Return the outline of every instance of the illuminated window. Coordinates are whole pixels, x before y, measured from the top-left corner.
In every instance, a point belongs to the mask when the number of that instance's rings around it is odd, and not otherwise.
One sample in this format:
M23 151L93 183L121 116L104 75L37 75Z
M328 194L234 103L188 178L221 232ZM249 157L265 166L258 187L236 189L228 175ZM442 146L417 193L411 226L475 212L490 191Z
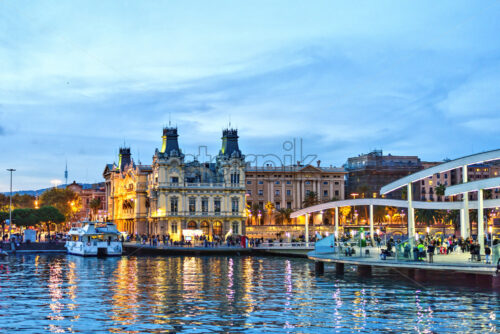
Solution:
M431 180L429 180L429 185L433 186L431 185L433 185L433 181Z

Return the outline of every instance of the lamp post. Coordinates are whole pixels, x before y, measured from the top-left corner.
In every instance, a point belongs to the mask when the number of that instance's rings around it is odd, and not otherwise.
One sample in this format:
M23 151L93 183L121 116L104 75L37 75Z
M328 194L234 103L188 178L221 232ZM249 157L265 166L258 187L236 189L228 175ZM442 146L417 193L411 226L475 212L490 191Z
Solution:
M17 170L11 168L6 170L10 172L10 192L9 211L9 239L10 237L12 222L12 173Z

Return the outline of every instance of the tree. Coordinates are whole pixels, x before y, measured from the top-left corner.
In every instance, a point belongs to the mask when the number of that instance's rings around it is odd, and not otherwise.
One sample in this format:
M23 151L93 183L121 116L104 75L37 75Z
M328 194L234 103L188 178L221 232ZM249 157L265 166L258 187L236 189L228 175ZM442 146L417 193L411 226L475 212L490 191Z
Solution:
M452 224L455 230L455 231L459 229L460 217L460 211L458 210L448 210L446 214L445 219L449 222L450 220Z
M258 216L261 211L259 204L255 203L255 205L254 203L250 209L250 213L251 213L253 218L257 220L257 225L261 224L260 223L260 221L258 221Z
M316 192L313 192L311 191L307 193L303 202L303 208L313 206L319 203L318 200L318 196Z
M350 206L346 206L344 207L340 207L339 211L341 216L342 216L344 220L344 224L346 221L348 216L351 211L351 207Z
M73 213L80 210L81 206L80 199L78 195L70 189L65 189L51 188L43 193L40 197L41 204L44 206L51 206L56 208L65 216L67 220L71 219Z
M272 222L273 212L275 210L275 206L273 202L268 201L265 205L266 212L268 216L269 221L269 225L271 225Z
M92 217L93 215L92 220L95 220L95 216L97 213L97 212L101 207L101 199L98 197L96 197L89 202L89 206L91 209Z
M50 206L45 206L37 210L37 212L38 218L40 222L45 222L46 224L49 237L50 237L50 223L54 223L56 224L61 223L65 221L65 217L57 208Z
M277 219L281 222L279 223L284 223L282 222L288 223L290 220L291 212L292 214L293 210L289 208L282 208L277 211Z
M2 225L2 240L3 240L5 228L5 222L9 217L9 213L5 211L0 211L0 221Z
M385 207L385 213L389 216L389 220L391 224L392 223L393 217L394 215L398 214L398 209L395 207L387 206L389 207Z
M436 215L435 210L420 209L416 209L415 212L415 218L417 221L425 223L428 227L432 225L432 221L433 223Z
M435 187L435 193L438 197L443 196L445 195L445 191L446 187L444 184L441 184Z
M12 211L12 216L13 222L11 222L15 224L18 226L34 226L39 223L39 218L37 214L37 210L28 208L29 209L16 209Z

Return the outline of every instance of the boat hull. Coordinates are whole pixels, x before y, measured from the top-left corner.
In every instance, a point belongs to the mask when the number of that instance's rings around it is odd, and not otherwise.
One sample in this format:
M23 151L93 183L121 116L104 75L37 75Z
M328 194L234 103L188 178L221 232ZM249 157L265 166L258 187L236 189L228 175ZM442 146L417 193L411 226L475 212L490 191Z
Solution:
M93 257L101 256L105 257L110 256L121 256L123 249L121 242L117 241L106 242L98 242L94 241L92 242L68 241L66 244L68 254L83 256Z

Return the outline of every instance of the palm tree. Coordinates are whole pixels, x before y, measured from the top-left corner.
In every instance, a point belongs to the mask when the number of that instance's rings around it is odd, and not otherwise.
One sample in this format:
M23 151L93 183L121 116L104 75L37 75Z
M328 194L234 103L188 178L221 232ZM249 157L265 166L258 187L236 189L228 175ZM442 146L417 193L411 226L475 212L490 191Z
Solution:
M281 223L289 223L291 214L293 211L292 209L288 208L282 208L278 210L277 211L277 217L276 217L280 222Z
M434 221L436 215L435 210L420 209L416 209L415 212L415 218L417 221L425 223L427 227L431 226Z
M269 201L265 204L265 208L267 212L269 220L269 225L272 225L273 210L274 212L275 208L275 204Z
M255 219L257 222L257 226L260 222L258 220L258 216L261 211L259 204L256 203L251 206L250 210L249 210L252 216L253 220Z
M386 216L387 215L388 215L390 219L390 223L392 223L392 219L394 215L398 213L398 209L396 207L392 207L388 206L389 207L385 207Z
M309 207L314 205L318 204L318 196L316 192L311 192L313 191L306 193L305 199L303 202L303 208Z
M444 184L441 184L435 187L435 193L438 197L443 196L445 195L445 191L446 187Z

